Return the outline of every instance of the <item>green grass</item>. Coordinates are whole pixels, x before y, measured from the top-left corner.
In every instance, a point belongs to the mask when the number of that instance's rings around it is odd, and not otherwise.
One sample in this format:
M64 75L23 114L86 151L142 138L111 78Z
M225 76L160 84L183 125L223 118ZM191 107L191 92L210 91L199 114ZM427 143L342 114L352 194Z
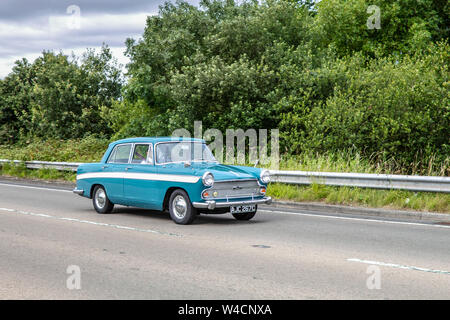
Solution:
M76 173L67 171L59 171L55 169L43 168L45 169L30 169L26 168L24 164L16 164L4 163L0 165L0 175L3 176L16 177L30 179L39 179L49 181L68 181L75 182L76 178Z
M0 159L30 161L34 160L47 161L78 162L99 162L107 148L110 141L108 139L92 137L88 137L83 139L62 140L56 139L50 139L45 141L37 140L25 142L21 144L11 145L0 145Z
M329 204L349 205L353 205L376 208L405 209L420 211L439 212L450 213L450 195L442 193L414 192L399 190L384 190L344 187L337 187L314 184L307 186L288 185L275 183L269 185L267 194L275 199L282 200L302 202L321 202Z

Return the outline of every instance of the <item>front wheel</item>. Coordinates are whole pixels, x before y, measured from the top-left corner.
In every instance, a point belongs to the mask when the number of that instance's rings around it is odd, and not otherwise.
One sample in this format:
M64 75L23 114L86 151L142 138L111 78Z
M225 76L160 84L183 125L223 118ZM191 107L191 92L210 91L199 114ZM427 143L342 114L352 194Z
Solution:
M185 225L192 223L196 217L197 211L192 205L190 201L189 197L185 191L178 189L173 192L170 197L169 202L169 211L171 218L175 223Z
M98 185L94 187L93 194L93 205L96 212L101 214L110 213L113 209L114 205L109 199L103 186Z

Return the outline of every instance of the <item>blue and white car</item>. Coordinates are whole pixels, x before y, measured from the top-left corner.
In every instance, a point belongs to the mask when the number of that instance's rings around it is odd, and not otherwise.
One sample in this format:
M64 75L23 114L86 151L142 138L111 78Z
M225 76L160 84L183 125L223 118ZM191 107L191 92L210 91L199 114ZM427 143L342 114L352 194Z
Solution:
M77 172L77 184L74 193L92 199L95 210L99 213L108 213L112 211L115 204L169 212L173 222L180 224L189 224L201 213L230 213L238 220L249 220L255 216L258 204L271 204L271 198L265 195L270 178L268 170L252 167L224 165L217 162L204 140L191 138L152 137L120 139L110 144L100 163L87 163L79 166Z

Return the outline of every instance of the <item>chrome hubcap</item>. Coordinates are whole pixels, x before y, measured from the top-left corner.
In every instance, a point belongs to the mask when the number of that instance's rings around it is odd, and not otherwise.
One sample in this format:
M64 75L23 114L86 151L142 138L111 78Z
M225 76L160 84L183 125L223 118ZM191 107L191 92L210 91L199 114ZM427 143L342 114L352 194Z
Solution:
M96 192L95 196L95 200L97 207L99 207L101 209L105 206L106 200L106 195L103 189L98 189Z
M172 204L173 212L178 219L182 219L185 217L187 210L187 203L184 197L180 195L177 195L173 200Z

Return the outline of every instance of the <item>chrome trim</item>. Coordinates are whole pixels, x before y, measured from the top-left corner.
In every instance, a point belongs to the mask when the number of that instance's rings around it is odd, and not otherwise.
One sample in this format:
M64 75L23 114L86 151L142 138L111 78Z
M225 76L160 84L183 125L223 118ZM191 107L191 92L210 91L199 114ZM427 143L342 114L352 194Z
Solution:
M259 178L259 181L260 179L262 183L266 184L270 183L271 177L270 171L266 169L262 169L264 170L261 170ZM263 174L267 172L269 176L269 181L265 182L262 179Z
M94 195L94 199L95 203L98 208L102 209L105 207L106 203L106 194L103 188L98 188L95 193Z
M263 204L269 204L273 201L271 197L265 197L261 199L246 200L238 201L233 201L219 202L208 200L204 202L193 202L192 204L195 208L206 209L212 210L216 208L222 208L239 205Z
M242 179L224 180L215 181L213 186L209 187L205 187L205 188L201 193L201 199L207 201L212 200L216 201L217 200L224 200L228 201L228 199L239 198L252 198L259 196L263 196L266 194L260 192L256 193L246 194L237 194L233 196L229 196L215 197L211 196L207 198L205 198L203 194L206 190L211 191L215 191L215 188L221 184L226 183L231 183L248 182L252 182L256 181L258 190L262 188L267 188L266 186L260 183L259 179L253 178L255 179L247 178L246 179Z
M81 189L74 188L73 191L73 193L77 194L81 196L84 194L84 190L79 190Z
M172 203L172 207L174 215L179 219L183 219L186 215L187 209L187 203L185 198L181 195L177 195L173 200Z
M221 183L230 182L234 182L251 181L255 181L255 180L259 182L257 178L246 178L244 179L239 179L223 180L215 180L215 183Z
M207 171L202 175L202 182L204 186L208 188L212 188L213 187L215 183L215 179L213 174L211 172ZM210 185L206 185L205 182L205 178L207 175L211 175L213 180L213 183Z
M131 164L132 162L133 152L134 154L135 143L132 143L132 144L128 160L128 164Z

